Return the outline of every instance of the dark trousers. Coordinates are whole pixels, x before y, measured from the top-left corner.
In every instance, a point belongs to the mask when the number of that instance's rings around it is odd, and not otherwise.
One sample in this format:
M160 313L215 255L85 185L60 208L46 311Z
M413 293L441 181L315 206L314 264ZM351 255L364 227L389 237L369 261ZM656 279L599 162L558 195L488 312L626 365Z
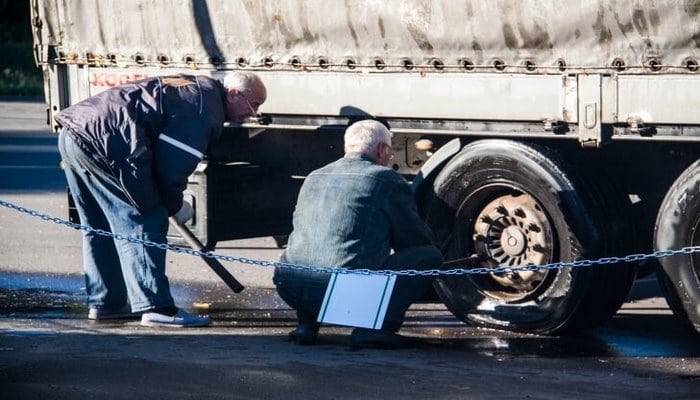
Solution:
M317 272L303 269L277 268L274 274L273 281L281 298L291 307L295 309L300 323L315 324L331 274L324 272ZM428 276L398 276L395 285L382 328L383 330L398 331L403 323L405 313L412 303L424 296L434 281L434 277ZM443 259L441 254L436 247L429 245L408 248L392 254L384 265L377 269L399 270L406 269L430 269L439 268Z

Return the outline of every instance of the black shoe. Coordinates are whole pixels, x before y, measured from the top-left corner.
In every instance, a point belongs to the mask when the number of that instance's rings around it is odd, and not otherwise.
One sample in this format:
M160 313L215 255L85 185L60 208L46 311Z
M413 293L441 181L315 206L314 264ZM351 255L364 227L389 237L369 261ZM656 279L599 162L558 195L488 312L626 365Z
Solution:
M353 347L362 348L393 349L415 347L419 342L417 339L403 336L391 331L385 330L376 330L364 328L356 328L352 331L351 338L351 343Z
M290 332L288 336L290 340L294 342L298 345L312 345L316 343L319 328L319 324L304 323L300 323L297 328Z

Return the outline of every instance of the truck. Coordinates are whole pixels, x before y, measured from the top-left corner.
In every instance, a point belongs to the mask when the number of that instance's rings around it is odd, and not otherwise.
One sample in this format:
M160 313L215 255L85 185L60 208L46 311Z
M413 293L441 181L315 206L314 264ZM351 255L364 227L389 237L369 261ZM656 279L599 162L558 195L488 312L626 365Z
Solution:
M56 129L53 115L74 103L116 85L148 77L181 73L221 77L230 70L249 70L260 74L269 91L258 116L242 123L227 123L222 138L192 175L185 196L197 210L188 228L211 250L221 241L249 237L273 236L282 240L290 231L296 196L306 174L344 155L342 134L349 123L368 118L380 120L392 130L394 157L391 167L411 182L420 214L433 231L437 244L448 260L472 257L483 273L440 274L434 286L439 298L458 319L475 326L540 334L561 334L580 331L607 321L625 301L636 278L654 273L674 314L691 332L700 333L700 28L699 0L383 0L191 0L30 0L36 60L44 75L48 122Z

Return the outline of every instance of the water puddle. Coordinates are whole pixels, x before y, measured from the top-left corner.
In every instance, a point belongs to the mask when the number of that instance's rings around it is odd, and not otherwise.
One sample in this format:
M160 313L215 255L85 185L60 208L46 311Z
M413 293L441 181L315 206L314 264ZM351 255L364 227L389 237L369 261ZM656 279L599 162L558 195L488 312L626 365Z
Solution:
M555 337L513 333L469 327L456 319L440 304L409 311L403 333L422 338L423 346L474 352L502 359L532 357L554 358L571 357L700 357L700 342L685 332L667 311L650 309L645 313L626 313L623 309L607 324L579 335ZM172 284L173 295L181 305L189 306L199 312L211 315L219 329L234 328L278 328L282 334L295 325L294 313L276 296L274 290L250 288L238 295L217 285L209 286L198 284ZM40 324L42 320L60 320L69 319L85 321L86 311L83 276L59 276L16 274L0 274L0 319L30 319ZM42 333L24 325L23 329L9 331L5 330L5 334L32 335ZM348 328L327 328L331 331Z

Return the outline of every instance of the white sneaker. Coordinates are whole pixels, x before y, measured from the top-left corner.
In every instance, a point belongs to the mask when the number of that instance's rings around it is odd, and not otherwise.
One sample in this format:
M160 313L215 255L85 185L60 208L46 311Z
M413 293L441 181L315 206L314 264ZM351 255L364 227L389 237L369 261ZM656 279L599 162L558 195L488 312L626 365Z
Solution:
M179 308L175 316L170 316L153 312L146 312L142 314L141 321L141 326L158 327L171 327L175 328L190 327L201 327L210 325L211 321L209 317L207 316L192 315Z

